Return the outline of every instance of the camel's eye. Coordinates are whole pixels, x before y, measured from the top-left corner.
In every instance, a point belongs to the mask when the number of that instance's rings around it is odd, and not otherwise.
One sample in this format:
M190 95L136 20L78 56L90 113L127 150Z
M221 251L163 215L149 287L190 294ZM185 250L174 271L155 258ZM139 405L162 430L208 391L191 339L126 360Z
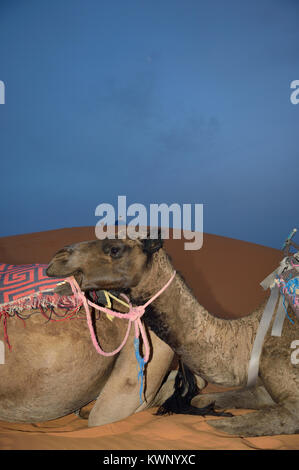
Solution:
M112 248L111 246L110 253L111 257L115 257L119 256L121 249L120 251L120 247L114 246Z

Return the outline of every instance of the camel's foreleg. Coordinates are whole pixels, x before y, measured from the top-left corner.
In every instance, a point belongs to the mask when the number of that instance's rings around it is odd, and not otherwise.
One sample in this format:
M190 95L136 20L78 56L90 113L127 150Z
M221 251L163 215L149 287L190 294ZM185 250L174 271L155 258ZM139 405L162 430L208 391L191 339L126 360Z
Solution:
M299 433L299 419L295 412L290 411L291 406L286 406L286 404L279 404L240 416L235 416L230 418L206 421L212 426L218 430L234 435L237 435L241 437L287 434ZM295 409L299 410L295 405Z
M230 391L198 395L194 397L191 403L193 406L202 407L214 402L216 408L225 409L241 408L248 409L260 409L270 405L273 405L274 403L264 386L259 386L251 389L233 390Z

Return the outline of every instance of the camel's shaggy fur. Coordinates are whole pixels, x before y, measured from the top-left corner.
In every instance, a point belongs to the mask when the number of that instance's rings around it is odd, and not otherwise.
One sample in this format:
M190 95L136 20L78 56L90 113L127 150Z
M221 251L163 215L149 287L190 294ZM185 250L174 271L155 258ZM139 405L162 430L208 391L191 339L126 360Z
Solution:
M248 367L252 347L263 310L264 303L249 316L234 320L220 319L210 314L195 298L179 273L174 279L166 291L153 302L152 308L147 310L143 318L145 322L155 334L169 345L192 371L210 382L228 387L244 387L247 381ZM203 406L215 399L219 407L231 408L236 407L257 409L257 411L245 415L210 421L210 424L220 430L243 436L255 436L281 434L290 434L299 432L299 366L291 363L291 342L299 338L299 325L285 322L282 337L273 337L268 333L265 340L261 357L258 386L253 390L246 390L201 396L193 400L193 404ZM65 276L74 275L79 282L82 290L103 289L130 290L131 298L138 304L143 303L159 290L170 278L174 268L168 256L161 246L161 240L105 240L78 243L67 248L54 258L48 269L48 275Z

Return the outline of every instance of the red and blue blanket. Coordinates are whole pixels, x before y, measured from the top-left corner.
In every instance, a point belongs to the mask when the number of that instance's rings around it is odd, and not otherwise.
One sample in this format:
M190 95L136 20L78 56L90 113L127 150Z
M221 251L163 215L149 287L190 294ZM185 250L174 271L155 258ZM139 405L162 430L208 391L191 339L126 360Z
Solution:
M21 298L53 288L58 284L56 283L63 281L63 279L58 279L49 278L46 274L47 265L43 264L15 265L7 264L0 264L0 304L3 304L14 301Z

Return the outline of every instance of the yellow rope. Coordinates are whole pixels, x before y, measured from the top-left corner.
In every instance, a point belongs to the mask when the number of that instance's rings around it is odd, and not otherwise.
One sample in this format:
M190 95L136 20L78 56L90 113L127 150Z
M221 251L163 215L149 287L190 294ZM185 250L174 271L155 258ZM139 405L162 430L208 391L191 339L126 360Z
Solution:
M102 292L104 292L106 300L106 306L107 308L111 308L111 303L109 295L109 292L105 290Z
M111 298L123 305L129 309L129 305L127 303L116 297L107 291L105 290L102 292L104 292L106 300L106 306L107 308L111 308ZM111 315L106 313L107 318L111 321L113 321L114 317L114 316Z

